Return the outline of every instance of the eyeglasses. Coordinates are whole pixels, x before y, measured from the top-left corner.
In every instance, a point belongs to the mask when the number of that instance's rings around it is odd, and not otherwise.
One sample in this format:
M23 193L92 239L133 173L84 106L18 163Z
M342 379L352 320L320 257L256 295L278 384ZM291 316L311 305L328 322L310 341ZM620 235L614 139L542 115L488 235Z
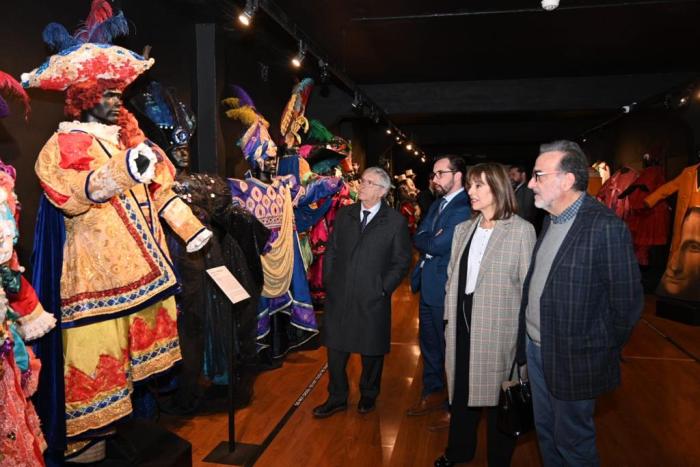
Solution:
M563 172L561 171L553 171L549 172L537 171L533 171L533 179L534 177L536 183L540 183L541 181L541 177L546 175L555 174L559 174Z
M379 183L363 178L361 178L359 182L360 182L361 185L374 186L384 188L382 187L384 186Z
M453 173L458 172L455 170L439 170L435 172L433 172L428 176L431 180L436 178L439 179L441 178L443 174L449 173Z

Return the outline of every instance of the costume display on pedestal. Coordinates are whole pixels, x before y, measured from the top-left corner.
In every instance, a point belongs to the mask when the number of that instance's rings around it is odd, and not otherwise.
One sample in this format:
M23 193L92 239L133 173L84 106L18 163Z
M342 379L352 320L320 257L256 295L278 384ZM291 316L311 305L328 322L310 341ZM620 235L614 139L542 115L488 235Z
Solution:
M210 242L198 252L189 255L182 240L166 225L165 230L171 255L182 289L176 296L180 316L178 327L183 361L178 379L178 388L166 411L178 413L191 413L197 408L203 391L199 381L203 371L211 380L224 383L228 381L228 359L233 358L236 364L234 383L242 404L251 399L253 368L257 362L255 341L256 311L263 280L252 271L261 271L259 255L269 233L267 229L249 213L233 205L227 182L220 176L190 172L189 141L195 130L195 119L185 104L177 100L170 91L157 82L151 82L145 89L131 98L130 102L140 119L141 125L148 137L166 151L177 171L176 180L173 189L205 226L215 233ZM223 265L228 268L251 296L250 300L233 305L208 276L205 270ZM247 234L252 236L252 245L259 244L261 249L245 252L236 240ZM231 338L235 340L236 355L230 355ZM233 318L236 322L236 334L231 336Z
M34 270L45 282L37 286L44 304L53 303L62 331L62 348L64 376L62 380L52 374L53 385L42 388L42 398L65 389L65 408L53 407L54 414L65 409L65 434L71 440L67 454L78 453L93 438L109 432L110 424L132 412L130 396L134 384L171 368L180 358L174 295L178 284L169 257L161 217L186 244L187 252L195 252L205 245L213 234L202 225L172 189L175 170L161 149L145 138L133 116L121 104L121 91L155 62L126 49L108 44L114 35L129 31L123 14L113 15L109 2L95 0L85 26L71 37L62 25L50 24L44 32L44 38L58 53L32 72L21 75L23 87L67 92L65 112L73 121L62 122L40 152L35 167L44 194L38 217ZM54 266L58 260L62 262L60 276L38 272ZM56 244L56 238L66 238L63 245ZM60 430L60 423L48 422Z
M37 390L41 364L25 342L41 337L56 325L54 316L46 312L38 301L35 291L21 274L23 269L20 265L14 247L18 240L19 202L14 191L16 176L15 168L0 161L0 459L0 466L6 467L23 466L44 466L43 452L46 448L46 442L40 428L40 422L30 398ZM0 72L0 91L23 99L26 117L29 111L29 98L18 82L5 73ZM0 95L0 119L9 116L9 105Z
M630 212L630 200L626 198L620 199L618 196L634 183L638 176L638 172L631 168L627 167L622 167L617 171L605 182L604 182L597 195L596 198L609 208L620 218L626 221L629 216Z
M700 163L684 169L679 176L661 186L643 200L651 208L667 197L677 193L676 211L674 216L673 233L668 264L657 290L658 295L691 302L695 308L700 309L700 248L700 186Z

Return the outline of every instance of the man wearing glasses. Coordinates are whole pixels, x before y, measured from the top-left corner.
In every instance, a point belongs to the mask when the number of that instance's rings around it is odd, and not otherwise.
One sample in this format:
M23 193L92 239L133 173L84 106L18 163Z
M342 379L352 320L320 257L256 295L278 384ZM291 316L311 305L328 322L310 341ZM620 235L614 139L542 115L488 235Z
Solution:
M421 257L412 275L412 288L414 292L420 291L419 314L419 340L423 365L422 395L419 401L406 412L410 416L420 416L436 410L442 410L439 419L428 427L431 431L448 428L449 424L444 367L445 352L444 317L445 286L447 281L447 268L450 258L453 234L456 225L467 220L470 215L468 197L464 188L466 165L464 159L458 156L449 155L437 159L434 164L431 181L438 199L432 204L414 237L414 244Z
M411 244L406 220L383 201L391 186L389 175L382 168L372 167L365 170L361 177L358 197L361 202L339 209L324 257L323 282L327 292L323 332L325 344L327 348L329 380L327 401L313 410L315 418L325 418L347 409L348 385L346 366L350 353L359 353L362 357L362 372L359 385L361 396L357 406L358 413L364 414L373 411L380 387L384 355L390 351L391 311L391 297L410 266L411 256Z
M643 309L643 295L638 265L636 261L628 228L612 211L586 194L588 179L588 160L578 144L568 141L558 141L541 146L529 186L535 193L535 205L549 213L544 223L525 282L521 307L518 346L518 362L527 360L529 377L532 388L535 423L544 466L595 466L600 464L595 442L594 409L597 396L614 388L620 383L620 353Z

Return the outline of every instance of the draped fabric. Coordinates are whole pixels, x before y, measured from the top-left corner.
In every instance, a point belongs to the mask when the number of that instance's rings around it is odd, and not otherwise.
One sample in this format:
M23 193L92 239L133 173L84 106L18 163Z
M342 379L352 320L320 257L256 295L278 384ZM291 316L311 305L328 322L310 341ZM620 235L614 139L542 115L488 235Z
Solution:
M62 465L63 454L66 448L66 430L64 414L62 408L65 400L64 387L63 357L61 331L60 292L60 281L63 259L63 248L65 240L65 227L63 214L42 195L40 201L35 229L35 238L32 259L32 283L45 310L53 314L57 321L57 326L33 345L35 353L42 363L37 393L42 397L35 397L35 403L42 425L48 446L45 456L48 465Z

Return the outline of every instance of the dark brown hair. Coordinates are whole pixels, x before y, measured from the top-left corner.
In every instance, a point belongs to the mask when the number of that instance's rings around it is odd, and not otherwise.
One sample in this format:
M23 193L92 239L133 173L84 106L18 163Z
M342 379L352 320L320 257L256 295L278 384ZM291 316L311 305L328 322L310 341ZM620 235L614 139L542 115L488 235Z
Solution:
M468 187L472 180L481 180L483 175L493 195L496 206L493 220L498 220L507 219L517 213L518 208L514 192L507 172L503 165L490 162L477 164L469 169L466 182ZM478 215L474 211L473 216Z

